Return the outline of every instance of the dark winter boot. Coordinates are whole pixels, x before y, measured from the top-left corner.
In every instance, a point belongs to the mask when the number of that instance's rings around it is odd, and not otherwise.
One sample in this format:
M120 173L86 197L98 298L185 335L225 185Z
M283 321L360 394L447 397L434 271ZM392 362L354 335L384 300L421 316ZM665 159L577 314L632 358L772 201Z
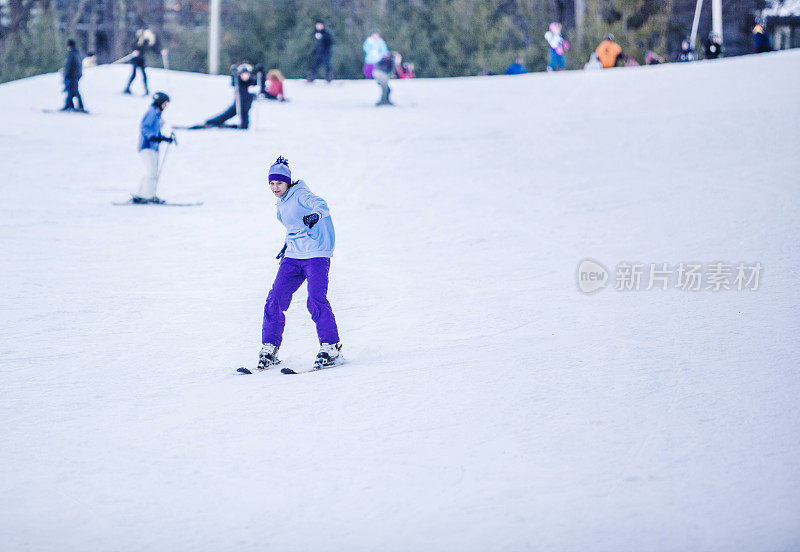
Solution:
M380 101L375 105L379 106L388 105L393 105L389 99L390 93L391 91L387 85L386 87L384 87L382 91L382 95Z

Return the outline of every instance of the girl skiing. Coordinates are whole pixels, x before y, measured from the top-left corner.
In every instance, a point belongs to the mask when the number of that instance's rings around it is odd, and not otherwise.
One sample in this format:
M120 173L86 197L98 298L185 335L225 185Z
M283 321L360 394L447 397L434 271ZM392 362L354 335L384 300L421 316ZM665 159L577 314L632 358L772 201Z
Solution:
M289 306L294 292L307 280L308 284L308 294L307 307L315 324L321 346L314 367L318 369L335 364L339 358L342 345L339 340L338 330L331 306L327 299L328 275L335 242L335 234L327 203L321 198L313 194L302 180L292 181L287 159L279 157L269 170L268 179L271 190L277 198L277 218L287 229L286 243L277 258L281 260L278 272L265 304L262 331L262 346L259 356L258 369L266 369L279 362L278 353L285 324L285 312Z

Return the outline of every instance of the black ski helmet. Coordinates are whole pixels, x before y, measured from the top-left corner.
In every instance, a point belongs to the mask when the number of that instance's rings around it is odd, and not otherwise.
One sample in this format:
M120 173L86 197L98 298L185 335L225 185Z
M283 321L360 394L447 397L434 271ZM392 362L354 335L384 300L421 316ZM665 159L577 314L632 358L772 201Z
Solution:
M166 93L162 92L156 92L153 96L153 105L163 109L164 104L170 101L169 97Z

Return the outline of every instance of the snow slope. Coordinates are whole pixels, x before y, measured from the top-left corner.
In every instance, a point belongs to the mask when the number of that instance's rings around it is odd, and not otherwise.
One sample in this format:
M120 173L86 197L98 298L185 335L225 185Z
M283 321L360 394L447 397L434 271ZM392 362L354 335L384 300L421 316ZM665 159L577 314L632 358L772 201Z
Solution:
M375 109L380 90L369 81L287 86L290 104L259 104L257 130L179 132L180 145L169 153L159 193L170 201L203 200L196 208L112 207L138 186L137 127L149 100L121 95L128 67L102 67L88 72L80 84L91 116L40 113L62 102L57 74L0 85L2 328L0 336L0 548L6 551L319 550L445 551L800 550L800 408L798 284L800 181L800 51L725 60L591 73L393 82L396 109ZM333 370L293 377L274 371L247 377L231 375L234 367L254 364L260 343L261 314L284 238L264 176L277 154L288 156L294 170L332 209L338 237L330 293L350 364ZM761 262L764 267L758 291L615 291L612 286L588 296L576 289L576 267L587 256L613 270L617 263ZM151 70L151 90L166 89L174 99L164 117L172 124L193 124L223 109L232 97L226 78ZM290 309L281 356L289 366L309 364L318 348L302 287Z

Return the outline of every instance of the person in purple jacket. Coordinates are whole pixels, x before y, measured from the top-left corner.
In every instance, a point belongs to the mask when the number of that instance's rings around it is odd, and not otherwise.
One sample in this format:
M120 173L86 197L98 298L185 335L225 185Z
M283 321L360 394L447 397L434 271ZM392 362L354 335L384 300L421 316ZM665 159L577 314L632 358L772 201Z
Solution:
M265 305L262 329L262 346L259 356L258 369L262 370L279 363L278 356L285 324L285 312L289 307L294 292L307 280L308 294L307 307L315 324L321 347L315 361L315 368L323 368L335 364L340 356L341 344L334 315L327 297L330 263L335 244L335 232L327 204L323 199L313 194L302 180L292 181L288 162L284 157L279 157L269 170L268 179L271 190L277 198L277 219L288 229L285 244L277 258L281 260L279 269Z

